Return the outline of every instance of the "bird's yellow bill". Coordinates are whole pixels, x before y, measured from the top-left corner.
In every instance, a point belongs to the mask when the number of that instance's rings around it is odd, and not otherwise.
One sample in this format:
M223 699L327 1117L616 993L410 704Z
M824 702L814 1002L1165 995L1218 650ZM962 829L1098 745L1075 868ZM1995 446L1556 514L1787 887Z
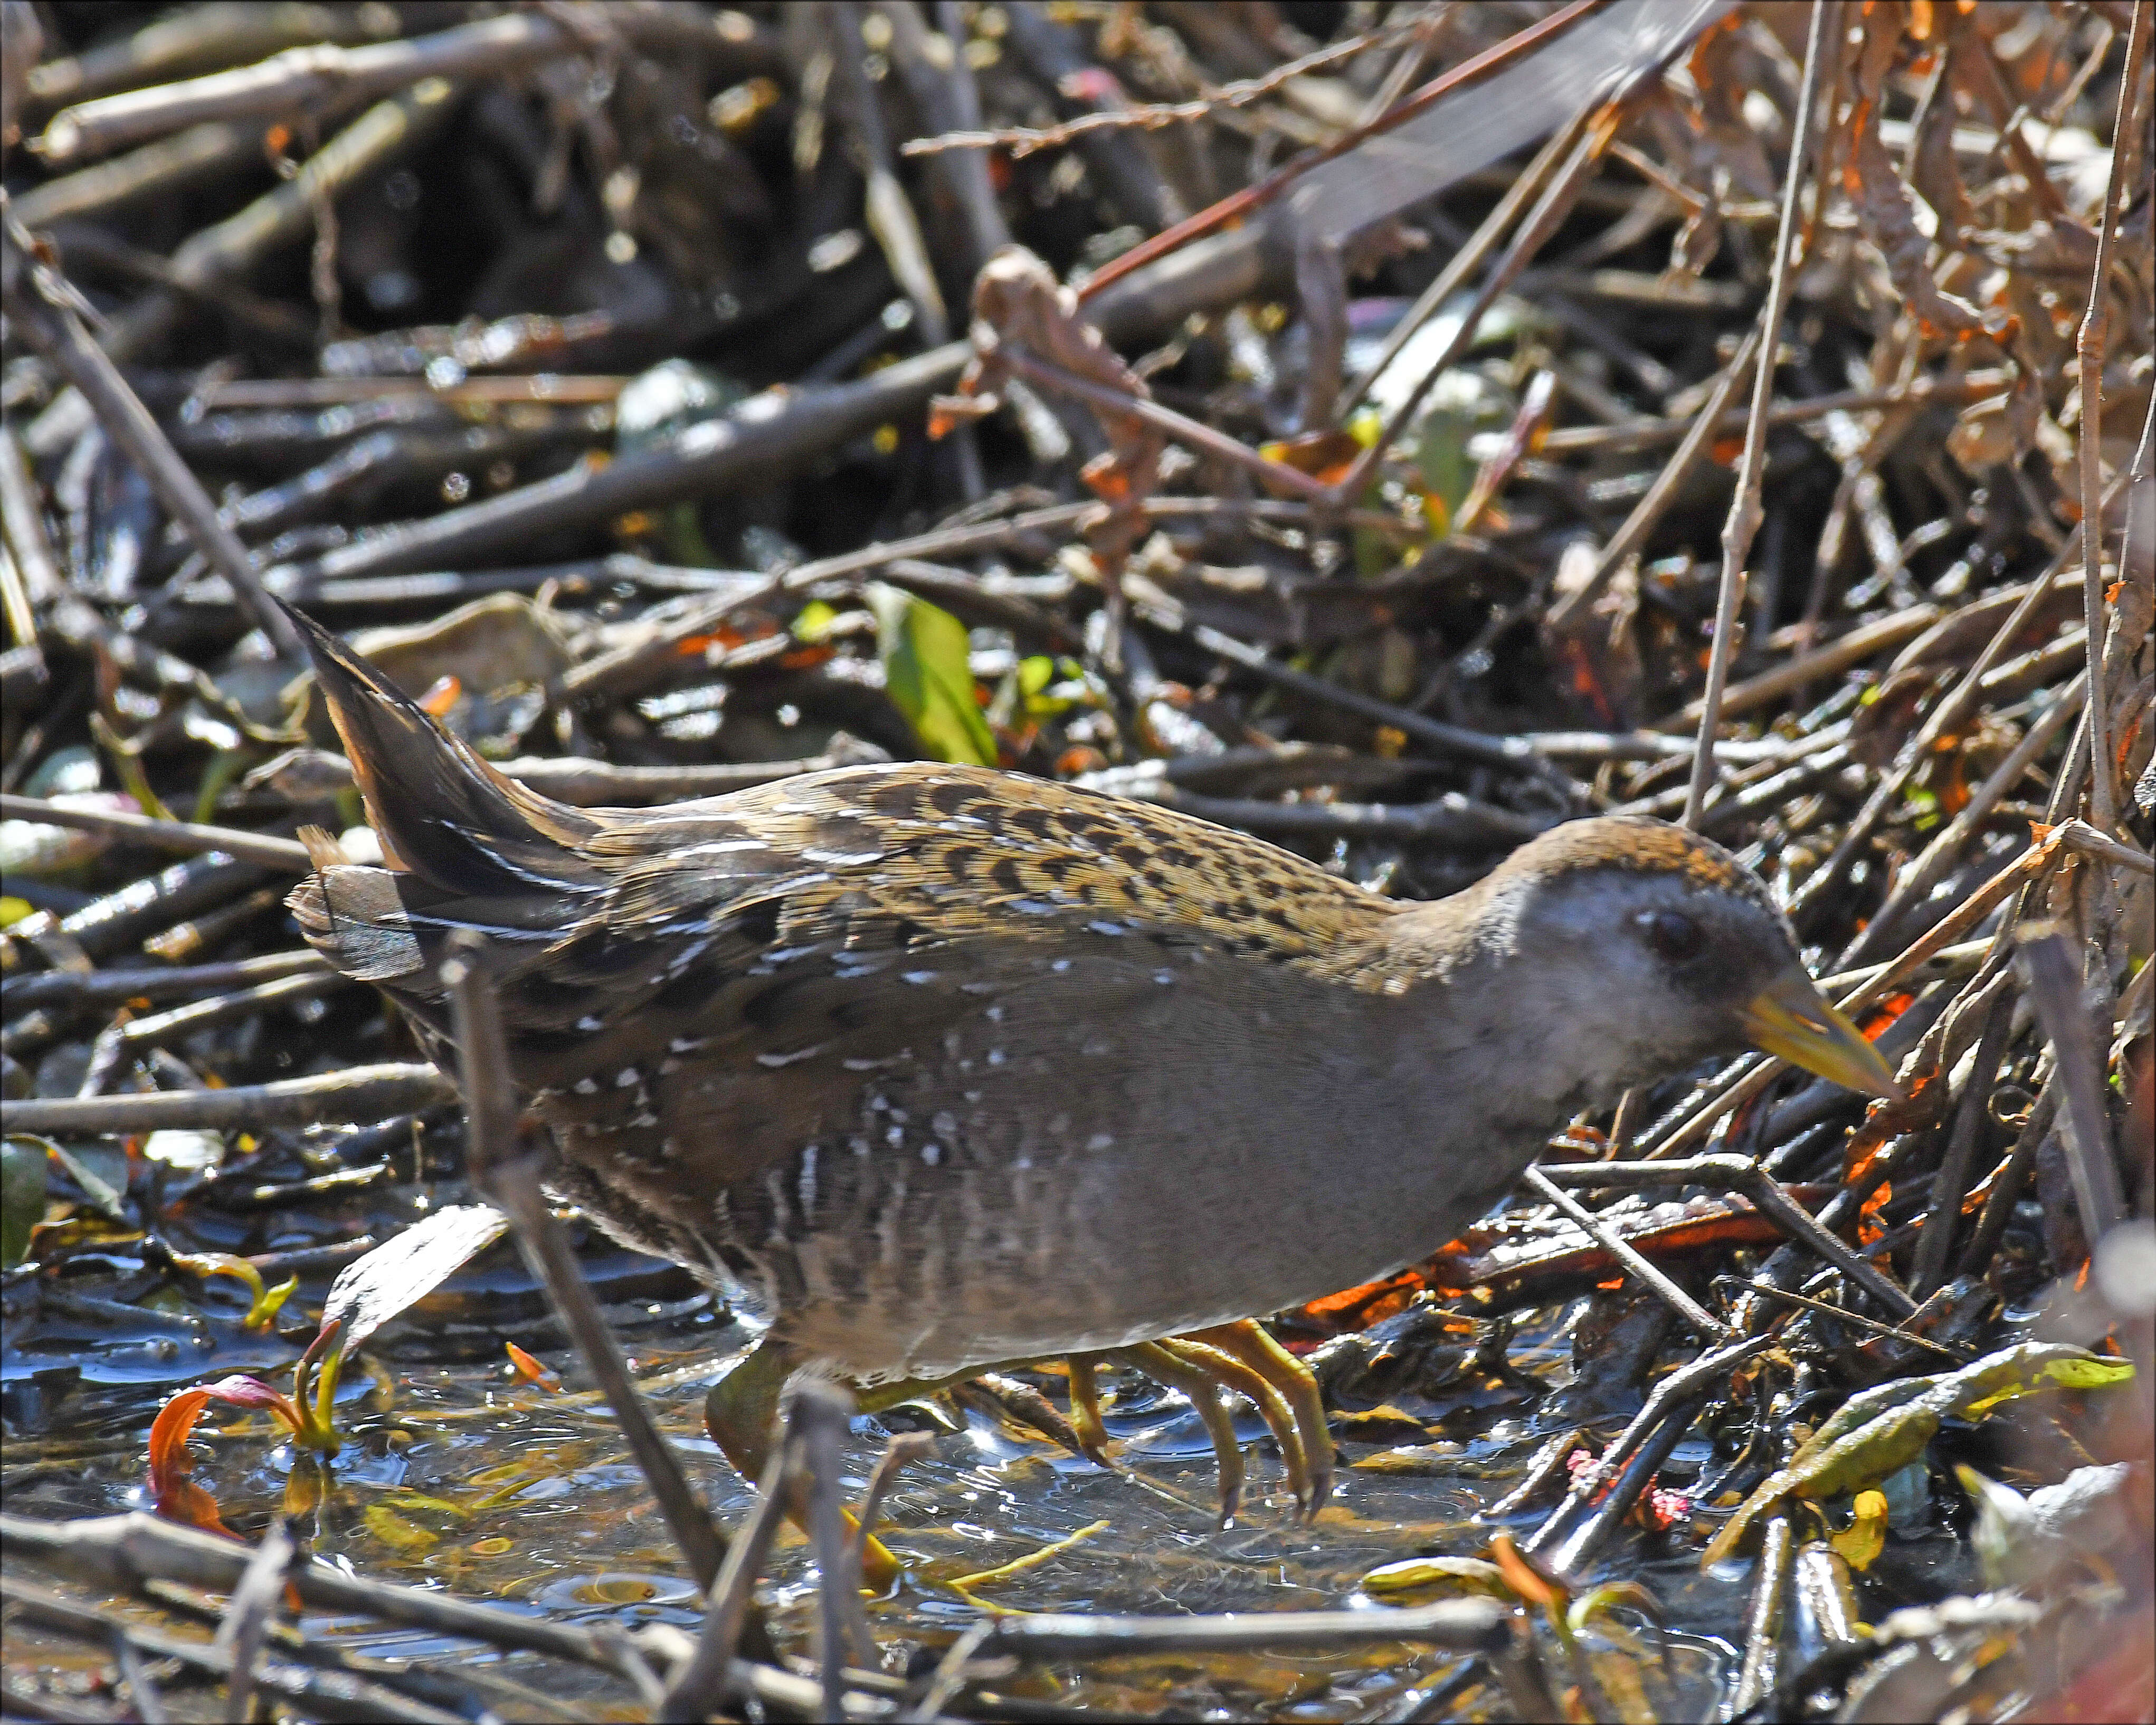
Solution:
M1830 1004L1801 969L1792 968L1748 1003L1740 1015L1746 1034L1757 1048L1831 1081L1861 1092L1885 1097L1899 1097L1902 1094L1885 1060L1851 1019Z

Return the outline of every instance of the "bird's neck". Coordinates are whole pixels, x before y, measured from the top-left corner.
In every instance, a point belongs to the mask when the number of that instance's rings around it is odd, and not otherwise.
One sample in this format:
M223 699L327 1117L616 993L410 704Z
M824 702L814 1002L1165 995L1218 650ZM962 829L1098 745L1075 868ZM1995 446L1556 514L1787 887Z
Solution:
M1444 1072L1447 1085L1471 1084L1486 1110L1504 1104L1489 1123L1498 1133L1515 1132L1537 1142L1579 1110L1611 1098L1624 1080L1613 1064L1622 1058L1621 1048L1604 1036L1562 1037L1553 1029L1568 1021L1568 1003L1549 969L1519 937L1500 880L1490 877L1451 897L1403 909L1384 927L1365 988L1385 1001L1389 1060L1404 1082L1417 1073Z

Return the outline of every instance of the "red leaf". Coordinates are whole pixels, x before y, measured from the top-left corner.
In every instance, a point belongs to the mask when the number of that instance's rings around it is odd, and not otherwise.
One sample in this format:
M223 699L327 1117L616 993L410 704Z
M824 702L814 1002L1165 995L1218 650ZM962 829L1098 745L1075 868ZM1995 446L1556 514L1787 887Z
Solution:
M190 1479L192 1461L187 1450L187 1437L213 1394L208 1388L197 1388L176 1393L161 1409L153 1423L148 1441L150 1482L157 1513L177 1522L223 1534L231 1532L222 1522L215 1497Z

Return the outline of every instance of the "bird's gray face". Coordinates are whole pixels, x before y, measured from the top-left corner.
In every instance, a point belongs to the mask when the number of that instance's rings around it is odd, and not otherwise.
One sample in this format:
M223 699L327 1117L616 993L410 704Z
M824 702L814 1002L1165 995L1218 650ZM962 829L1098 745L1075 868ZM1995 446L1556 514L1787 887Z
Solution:
M1821 996L1804 970L1785 920L1755 891L1702 882L1696 870L1663 871L1613 866L1572 869L1548 877L1525 871L1511 892L1509 971L1533 1021L1549 1027L1546 1047L1584 1078L1587 1101L1607 1104L1628 1086L1670 1076L1709 1058L1758 1048L1849 1086L1875 1094L1896 1094L1891 1075L1863 1036Z

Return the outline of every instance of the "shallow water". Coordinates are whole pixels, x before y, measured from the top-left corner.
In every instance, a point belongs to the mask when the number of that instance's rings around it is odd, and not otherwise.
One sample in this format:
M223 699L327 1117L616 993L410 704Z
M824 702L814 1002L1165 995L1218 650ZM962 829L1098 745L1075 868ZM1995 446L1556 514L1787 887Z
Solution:
M1358 1587L1374 1566L1422 1554L1483 1555L1493 1528L1475 1517L1510 1489L1549 1432L1543 1394L1572 1380L1562 1309L1522 1323L1507 1343L1510 1389L1406 1394L1347 1423L1334 1497L1313 1526L1296 1522L1276 1450L1255 1414L1243 1416L1249 1481L1236 1522L1217 1528L1211 1446L1185 1400L1127 1372L1104 1372L1107 1424L1129 1477L1119 1477L986 1414L912 1405L854 1421L845 1489L857 1497L891 1429L948 1426L886 1498L880 1534L909 1567L908 1584L868 1607L886 1670L901 1674L979 1619L981 1609L942 1586L1083 1536L1032 1568L978 1586L977 1597L1004 1609L1171 1614L1383 1606ZM609 1414L576 1389L582 1374L541 1320L522 1340L569 1378L567 1394L516 1381L500 1363L501 1327L519 1327L518 1268L469 1272L451 1286L451 1322L403 1321L371 1343L339 1395L346 1447L324 1476L295 1455L268 1416L213 1406L196 1431L196 1480L216 1494L229 1526L251 1537L280 1509L296 1510L317 1553L364 1574L577 1621L699 1627L699 1600ZM157 1334L86 1336L91 1319L44 1311L34 1326L10 1322L5 1481L13 1512L90 1516L146 1506L143 1437L168 1389L250 1367L281 1384L294 1348L247 1336L223 1319ZM1120 1712L1281 1719L1481 1717L1506 1711L1487 1671L1448 1655L1394 1644L1324 1656L1178 1656L1050 1666L1013 1678L1005 1692ZM1648 1655L1645 1620L1625 1610L1586 1639L1604 1691L1627 1717L1710 1717L1736 1676L1750 1565L1702 1576L1696 1539L1681 1526L1668 1536L1627 1532L1603 1565L1608 1578L1645 1582L1661 1599L1670 1632L1667 1673ZM754 1338L693 1296L618 1301L609 1309L662 1425L723 1523L742 1520L752 1496L702 1430L703 1394ZM313 1617L305 1627L359 1651L511 1673L531 1663L410 1630ZM810 1645L817 1576L806 1543L788 1528L773 1557L768 1598L783 1643L805 1654ZM630 1262L600 1279L611 1291L677 1292ZM605 1678L548 1664L544 1692L556 1701ZM1709 1459L1703 1442L1673 1456L1665 1482L1681 1484ZM1548 1508L1539 1503L1512 1523L1523 1535ZM1062 1380L1046 1373L1035 1379L1060 1404Z

